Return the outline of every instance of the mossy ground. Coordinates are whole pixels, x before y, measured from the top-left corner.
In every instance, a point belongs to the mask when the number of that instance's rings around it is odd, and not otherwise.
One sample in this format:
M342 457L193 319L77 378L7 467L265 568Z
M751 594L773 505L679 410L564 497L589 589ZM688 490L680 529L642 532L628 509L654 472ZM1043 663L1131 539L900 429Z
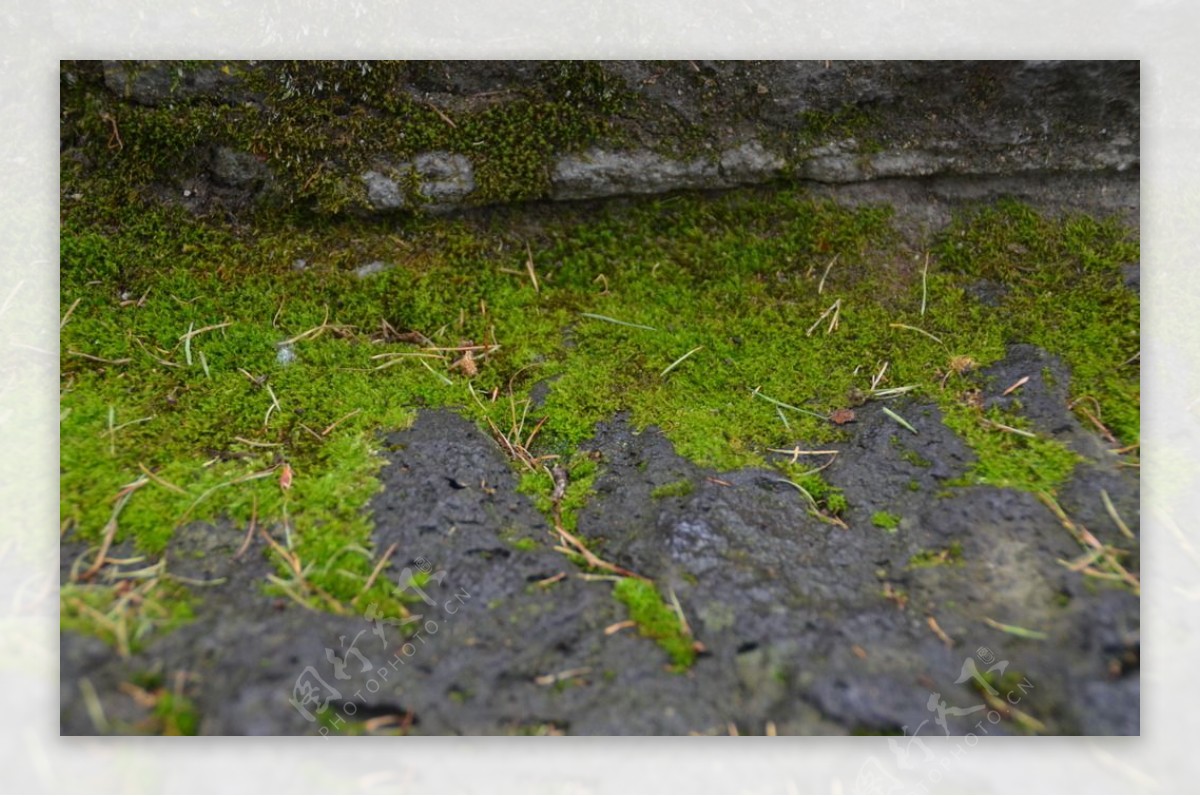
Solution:
M252 519L301 565L298 577L282 552L273 552L283 583L271 586L322 610L345 610L359 597L403 612L403 598L385 575L362 594L382 551L371 550L368 505L381 459L378 431L405 426L420 407L451 406L489 429L518 429L539 455L557 456L572 472L561 515L570 529L600 465L579 450L599 421L626 410L636 426L658 425L685 457L720 470L767 463L767 449L838 440L847 433L827 415L869 399L872 377L889 363L878 389L912 386L911 396L934 401L980 457L967 481L1052 491L1074 467L1074 455L1054 440L1013 435L981 422L974 370L955 366L968 358L979 368L1002 357L1007 343L1032 342L1062 357L1073 370L1072 395L1093 397L1105 423L1125 446L1138 442L1138 301L1121 283L1120 265L1139 257L1135 237L1115 223L1084 218L1050 219L1012 202L964 216L933 246L927 276L898 234L887 207L843 208L787 187L774 191L653 199L589 212L565 210L527 225L511 210L476 219L327 220L316 226L278 220L246 228L139 203L93 207L89 198L64 204L61 251L62 348L61 509L63 527L97 544L122 488L144 479L119 515L116 537L150 557L163 553L179 526L222 517L245 529ZM781 473L811 494L821 514L837 516L853 500L797 466L780 463ZM968 288L979 278L1002 280L1010 288L999 308L983 304ZM521 487L548 508L554 480L530 471ZM378 259L393 267L367 279L353 269ZM97 590L82 601L102 611L107 586L77 586ZM531 396L540 381L550 386L540 405ZM460 348L482 345L467 367ZM64 601L64 623L79 624Z
M252 154L275 174L274 201L262 203L265 214L343 213L364 207L366 194L358 175L383 162L397 167L419 152L440 151L469 155L476 166L472 204L486 204L544 197L554 156L590 145L624 140L617 120L648 112L642 101L593 61L546 61L524 89L503 92L503 102L491 102L486 95L444 110L408 91L432 66L426 63L395 61L269 61L208 64L241 84L242 99L207 97L195 100L175 91L158 106L138 105L104 90L100 62L74 62L64 71L62 123L64 140L71 141L85 157L64 160L63 185L68 196L84 191L124 202L154 182L176 182L195 173L207 148L217 144ZM196 63L165 62L181 79ZM126 62L123 68L135 80L140 65ZM420 204L421 198L412 190L408 198Z

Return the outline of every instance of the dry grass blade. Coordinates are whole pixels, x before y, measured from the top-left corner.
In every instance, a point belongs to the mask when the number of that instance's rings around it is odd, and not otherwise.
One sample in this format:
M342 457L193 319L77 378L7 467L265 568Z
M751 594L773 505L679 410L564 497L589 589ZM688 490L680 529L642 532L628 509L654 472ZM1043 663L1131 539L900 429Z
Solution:
M840 313L841 299L838 299L818 317L818 319L810 326L806 332L806 336L812 336L813 332L818 328L822 321L832 313L833 317L827 330L827 334L832 333L837 327L838 320Z
M322 437L328 436L335 428L346 420L362 412L360 407L348 413L330 425L320 432Z
M920 314L923 318L926 312L927 300L927 279L930 255L927 251L924 260L924 265L922 271L922 297L920 309Z
M111 365L127 364L133 361L129 358L125 358L114 360L100 357L73 350L69 350L65 353L69 356L73 356L83 358L89 360Z
M818 289L818 295L823 294L823 289L827 278L832 268L838 259L838 255L835 255L827 265L819 282Z
M135 336L131 336L133 341L139 346L146 355L159 364L166 367L177 368L183 368L183 365L169 361L153 354L139 338Z
M1119 580L1130 586L1134 593L1140 595L1140 580L1121 564L1117 557L1125 552L1112 546L1103 544L1085 527L1071 520L1054 498L1047 493L1041 491L1037 496L1059 520L1063 526L1081 546L1097 552L1096 560L1102 562L1104 569L1099 570L1085 565L1080 571L1089 576L1112 580ZM1072 569L1075 565L1059 562Z
M1041 631L1031 630L1017 626L999 622L985 616L984 623L993 628L1017 637L1035 640L1046 640L1049 636Z
M1069 404L1067 408L1080 411L1101 433L1111 444L1117 445L1121 444L1112 433L1103 423L1101 419L1101 412L1099 404L1094 397L1085 395L1076 399ZM1081 405L1085 401L1090 402L1097 412L1094 414Z
M595 320L599 320L617 325L633 328L651 331L657 331L657 329L649 326L620 320L606 316L582 311L581 316Z
M791 405L770 397L762 393L759 387L757 387L751 390L752 397L756 397L766 401L777 407L786 409L811 416L823 420L828 420L827 416Z
M900 323L892 323L888 325L893 328L899 328L917 332L935 341L940 345L945 345L941 339L934 335L920 328Z
M1007 432L1030 438L1036 439L1037 435L1032 432L1003 424L989 419L981 417L980 422L985 425Z
M801 450L798 446L792 449L786 449L768 448L767 451L791 455L791 463L796 464L799 456L806 455L828 455L834 458L839 454L839 450Z
M272 404L268 409L264 418L264 430L268 426L270 417L273 412L278 411L282 414L282 410L278 400L272 388L268 383L263 385L268 392L272 400Z
M955 642L940 626L934 616L930 615L927 618L927 624L936 636L948 647L953 647Z
M84 702L85 708L94 727L99 734L106 735L110 733L110 726L105 716L104 710L95 688L89 678L85 677L78 680L79 690Z
M1107 512L1114 521L1118 528L1125 537L1134 541L1136 537L1119 515L1106 490L1102 489L1100 493L1102 501Z
M60 321L60 332L66 324L72 314L83 298L77 298L68 309Z
M1007 396L1026 384L1030 378L1027 374L1019 379L1002 392L1002 396Z
M198 505L218 490L226 487L271 476L277 470L278 466L273 467L215 485L204 492L190 505L175 523L176 529L184 524Z
M918 430L897 413L886 407L882 407L883 413L890 418L915 435L918 434Z
M581 667L566 670L559 672L536 677L534 681L537 685L546 686L555 684L555 683L588 674L592 671L592 667Z
M869 389L873 393L877 391L878 386L882 381L890 364L890 361L884 361L878 373L872 377L872 381Z
M194 331L190 323L188 332L180 336L179 340L184 343L185 359L187 366L192 366L191 342L196 335L230 326L235 322L230 321L208 326L195 330Z
M355 604L370 589L394 553L397 547L397 543L392 543L373 569L369 577L362 588L359 595L354 600Z
M116 504L105 526L101 546L92 565L77 577L77 581L88 581L99 571L106 561L107 553L112 543L118 528L118 517L135 491L150 481L143 477L123 488L116 496Z
M660 374L660 378L665 378L665 376L695 353L703 349L703 346L697 346L681 356L665 368Z
M527 257L525 264L533 287L536 293L540 293L540 288L534 265L533 257L531 249L528 243L526 243Z
M624 629L636 627L636 623L632 620L623 620L607 626L604 630L604 635L610 636Z
M187 496L191 493L171 483L166 481L152 472L143 464L139 463L139 469L149 478L157 484L171 491Z
M670 598L672 606L679 620L681 633L690 638L693 634L691 627L687 620L673 587L668 586L668 594Z
M246 551L250 544L256 529L257 521L258 504L257 495L252 496L252 511L246 534L241 545L232 558L237 561Z

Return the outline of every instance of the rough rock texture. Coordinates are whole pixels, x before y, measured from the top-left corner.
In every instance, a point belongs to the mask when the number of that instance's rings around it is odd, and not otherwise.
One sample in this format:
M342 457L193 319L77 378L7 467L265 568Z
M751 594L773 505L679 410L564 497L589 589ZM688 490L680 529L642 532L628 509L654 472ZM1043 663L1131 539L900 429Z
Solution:
M988 713L977 676L990 672L998 694L1056 734L1138 734L1139 604L1128 590L1099 587L1057 562L1077 557L1081 550L1047 508L1029 493L989 487L946 488L974 459L932 406L903 402L895 406L921 433L905 432L873 403L863 407L826 478L850 497L845 529L815 519L796 490L769 469L716 473L687 462L654 428L637 433L620 417L601 425L588 448L602 468L577 526L602 557L654 580L665 596L674 593L703 652L686 672L672 671L665 651L631 627L609 579L585 575L558 550L548 522L516 488L516 474L495 442L451 411L422 412L413 428L387 436L383 488L372 504L375 549L397 548L389 576L406 583L417 571L429 574L414 621L314 614L260 591L268 567L258 543L238 562L231 557L243 534L235 528L199 525L178 534L168 555L180 576L228 581L205 591L198 618L123 661L100 642L68 632L62 636L62 732L96 733L81 687L95 689L108 720L135 724L147 711L118 686L138 673L187 671L203 734L322 733L321 724L292 703L304 683L328 706L335 726L386 715L408 715L413 733L722 734L726 733L835 734L852 732L967 733L982 721L988 734L1018 733L1020 724ZM1109 461L1102 446L1077 445L1087 458L1061 492L1062 505L1106 542L1120 533L1096 498L1103 487L1137 533L1138 480ZM1033 380L1024 389L1025 406L1037 428L1062 442L1087 439L1051 389ZM994 370L997 377L1036 364L1066 379L1058 361L1021 346ZM986 624L988 619L1046 633L1046 641L1023 638ZM892 532L871 523L878 510L901 518ZM919 566L913 557L941 552L950 556L938 566ZM666 496L655 488L683 480L692 487Z
M1127 172L1139 166L1140 73L1136 61L605 61L592 64L596 71L583 86L563 83L564 62L445 62L407 62L391 90L441 114L456 131L462 124L489 124L504 108L536 96L574 104L595 116L603 133L538 150L547 184L523 187L523 198L570 200L760 183L783 177L841 185L890 178L966 177ZM437 210L497 201L476 179L479 168L498 153L464 141L453 151L437 147L394 153L376 142L347 140L344 145L375 164L365 170L331 158L321 164L323 174L342 172L347 184L365 188L359 210L383 212L427 206ZM113 94L139 106L162 108L209 103L256 106L264 101L247 76L263 72L262 63L140 62L103 62L103 85ZM388 114L338 84L309 86L287 83L287 91L323 97L335 113ZM211 162L213 180L255 192L265 181L239 176L244 170L224 154ZM538 135L537 122L520 135Z

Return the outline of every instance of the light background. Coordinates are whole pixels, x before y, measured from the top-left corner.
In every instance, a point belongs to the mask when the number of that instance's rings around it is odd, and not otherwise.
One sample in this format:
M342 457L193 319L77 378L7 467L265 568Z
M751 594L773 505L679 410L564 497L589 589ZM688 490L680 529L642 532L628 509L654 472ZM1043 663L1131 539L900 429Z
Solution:
M443 0L7 0L0 8L0 389L0 788L17 791L286 792L290 791L679 792L1029 791L1093 792L1193 790L1200 781L1200 756L1189 751L1199 688L1196 669L1200 599L1200 486L1196 466L1200 458L1200 293L1197 266L1197 34L1200 30L1200 4L1169 0L970 3L933 1L641 0L630 2ZM902 772L884 739L393 739L62 739L58 738L57 528L57 99L59 58L191 58L988 58L1133 58L1142 60L1143 378L1143 578L1142 739L1057 738L927 742L936 759Z

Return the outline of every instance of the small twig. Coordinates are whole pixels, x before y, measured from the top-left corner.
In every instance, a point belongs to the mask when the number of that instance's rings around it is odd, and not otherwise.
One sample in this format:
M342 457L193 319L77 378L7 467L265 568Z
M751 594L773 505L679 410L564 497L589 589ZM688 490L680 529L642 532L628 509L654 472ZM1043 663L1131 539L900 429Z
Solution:
M1030 377L1027 374L1019 379L1002 392L1002 396L1007 396L1009 395L1024 385L1029 381Z
M841 299L838 299L818 317L818 319L810 326L806 332L806 336L811 336L825 318L834 312L834 316L831 322L827 334L832 332L836 328L838 317L840 313Z
M108 359L72 350L68 350L66 355L80 357L86 359L103 363L116 365L123 364L127 364L133 361L129 358L114 360Z
M139 463L139 467L144 474L156 483L169 490L190 497L190 493L179 487L166 481L152 472L143 464Z
M112 115L106 112L100 112L99 118L109 123L111 131L107 144L108 149L120 152L123 148L123 142L120 135L116 120Z
M76 578L77 581L88 581L96 574L105 563L108 551L111 545L118 527L118 518L134 491L148 483L150 479L142 478L125 487L119 494L119 498L105 526L101 545L93 564Z
M204 373L206 378L211 378L208 364L205 355L203 351L199 351L198 354L202 367Z
M590 673L593 669L590 667L580 667L566 670L556 673L538 676L533 681L538 685L545 686L552 685L558 682Z
M1102 423L1100 418L1090 412L1086 408L1078 405L1085 400L1090 400L1096 408L1098 416L1100 414L1100 410L1098 402L1090 396L1082 396L1069 404L1069 408L1076 409L1084 414L1097 428L1108 441L1113 444L1119 444L1119 442L1109 429Z
M981 416L980 421L984 424L1000 430L1030 438L1036 439L1037 435L1035 433L1022 429L1017 428L994 421Z
M689 624L686 618L673 587L668 586L668 593L674 610L678 617L682 634L690 638L693 634Z
M825 269L819 282L818 289L818 293L819 295L823 294L823 290L826 279L835 263L838 261L838 255L835 255L828 264Z
M453 129L457 129L457 124L446 114L434 104L428 100L422 103L435 113L443 121Z
M68 309L60 321L60 331L61 331L80 302L83 299L80 297L75 300Z
M879 383L881 383L890 363L889 361L885 361L876 375L872 379L870 390L871 392L875 392Z
M361 407L350 412L325 428L325 429L321 431L321 436L325 437L339 425L346 420L361 412Z
M360 591L359 595L355 598L354 602L356 602L369 590L395 551L398 543L393 543L386 551L374 568L366 582Z
M148 356L159 364L167 367L178 368L185 367L182 365L166 360L154 355L141 341L138 337L134 336L131 338L143 351Z
M935 618L930 614L927 618L927 624L937 637L948 647L954 647L954 641L940 626Z
M245 553L250 544L256 529L258 506L257 495L253 495L252 500L252 512L247 532L241 545L233 557L234 561L238 559Z
M621 630L629 628L636 627L636 623L632 620L624 620L612 624L606 627L604 631L604 635L608 636L612 635Z

